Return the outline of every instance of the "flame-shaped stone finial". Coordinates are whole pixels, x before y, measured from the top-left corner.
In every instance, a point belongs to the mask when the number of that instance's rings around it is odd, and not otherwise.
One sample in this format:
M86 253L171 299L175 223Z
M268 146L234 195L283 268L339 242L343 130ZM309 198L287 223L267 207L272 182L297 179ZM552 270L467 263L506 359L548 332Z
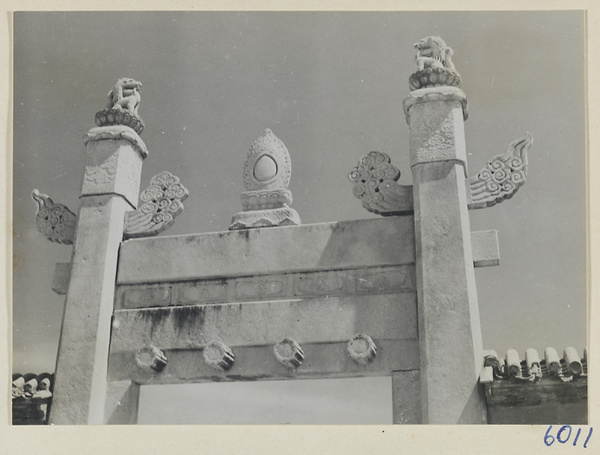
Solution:
M300 219L296 211L290 208L293 199L291 191L287 188L289 184L291 175L291 162L289 153L284 143L274 135L270 129L265 129L262 134L252 145L245 159L243 175L246 192L242 193L241 200L243 211L234 216L229 230L262 227L293 225L300 224Z

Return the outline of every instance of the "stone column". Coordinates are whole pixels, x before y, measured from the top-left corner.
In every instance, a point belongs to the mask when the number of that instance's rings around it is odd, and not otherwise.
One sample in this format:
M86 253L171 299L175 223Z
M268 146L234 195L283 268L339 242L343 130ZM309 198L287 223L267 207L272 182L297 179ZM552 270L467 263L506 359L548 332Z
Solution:
M50 422L54 424L100 424L105 422L104 410L107 387L107 369L119 245L122 240L125 213L137 207L142 162L147 154L146 148L139 136L131 127L120 125L94 128L85 135L86 153L86 165L72 261L72 271L67 295L57 362L55 387Z
M475 282L465 181L466 154L464 122L467 116L466 97L458 87L443 86L417 89L411 92L404 102L404 108L410 129L410 154L413 182L419 329L421 360L420 380L421 384L422 422L434 424L485 423L485 406L479 390L477 380L482 364L482 342Z

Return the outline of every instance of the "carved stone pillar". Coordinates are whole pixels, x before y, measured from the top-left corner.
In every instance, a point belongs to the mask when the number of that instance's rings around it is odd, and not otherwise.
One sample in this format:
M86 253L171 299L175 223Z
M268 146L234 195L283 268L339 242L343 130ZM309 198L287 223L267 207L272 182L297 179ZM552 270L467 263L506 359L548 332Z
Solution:
M118 250L122 240L125 213L136 208L143 160L147 154L145 145L133 129L123 125L95 127L86 134L85 141L87 148L86 161L72 262L72 269L66 301L56 369L56 380L50 422L54 424L104 424L104 409L107 390L107 365L113 308Z
M434 86L425 84L425 88L421 88L410 93L404 103L406 118L410 128L410 156L413 180L419 331L421 359L420 379L421 383L422 422L436 424L485 423L485 405L479 390L477 381L482 365L482 341L474 273L465 180L466 154L464 120L467 116L466 96L457 86ZM430 59L433 66L439 65L439 60ZM439 69L443 74L451 69Z

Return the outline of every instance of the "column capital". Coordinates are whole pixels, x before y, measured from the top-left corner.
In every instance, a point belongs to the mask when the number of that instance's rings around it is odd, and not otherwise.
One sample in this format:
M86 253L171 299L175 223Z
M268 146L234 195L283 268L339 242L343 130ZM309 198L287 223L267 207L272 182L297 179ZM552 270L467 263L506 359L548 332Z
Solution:
M466 97L463 91L458 88L445 86L419 89L410 93L403 103L407 121L410 128L410 162L414 172L415 165L437 162L455 162L464 165L466 178L466 146L464 132L464 121L467 112L466 103Z
M86 147L86 167L82 186L81 197L111 194L122 196L133 208L137 207L139 192L139 186L142 169L142 163L147 153L145 145L136 132L128 126L117 125L93 128L85 135L84 140Z
M424 88L412 91L403 102L403 106L407 122L410 126L410 109L417 104L441 101L458 101L462 104L463 118L466 121L468 117L468 110L466 94L460 89L456 87L446 86L442 86L440 87L434 87Z
M123 125L113 125L109 126L95 127L89 130L84 136L84 146L91 142L105 140L117 140L121 139L128 140L144 160L148 155L147 147L138 134L130 127Z

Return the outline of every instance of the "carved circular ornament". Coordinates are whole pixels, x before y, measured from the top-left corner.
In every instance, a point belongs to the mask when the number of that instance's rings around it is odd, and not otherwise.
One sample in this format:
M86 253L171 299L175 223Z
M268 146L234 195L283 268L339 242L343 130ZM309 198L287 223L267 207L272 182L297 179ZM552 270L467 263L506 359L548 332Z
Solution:
M347 348L349 355L353 360L362 365L366 365L372 362L375 358L377 354L377 347L371 338L365 334L359 334L352 337L348 343Z
M254 143L250 148L244 164L244 182L246 190L251 191L286 188L289 184L291 173L291 164L289 152L283 142L273 134L270 129L265 129L263 133Z
M138 352L135 357L137 365L144 370L149 371L161 372L167 364L167 359L163 352L159 349L154 346L149 345L145 347Z
M294 340L289 338L285 338L274 346L273 350L276 358L280 363L289 368L298 368L302 363L304 359L304 353L299 343Z
M230 369L234 362L234 355L231 349L223 343L219 341L214 341L204 348L203 355L205 362L212 368L221 371L225 371Z

